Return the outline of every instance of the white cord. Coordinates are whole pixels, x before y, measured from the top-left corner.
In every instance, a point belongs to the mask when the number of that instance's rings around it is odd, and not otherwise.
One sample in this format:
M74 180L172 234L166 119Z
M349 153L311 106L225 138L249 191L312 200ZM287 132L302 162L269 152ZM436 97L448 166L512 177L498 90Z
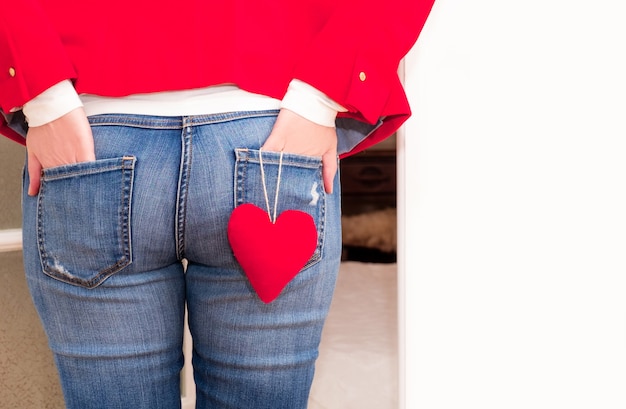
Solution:
M273 225L276 221L277 213L277 207L279 191L280 186L282 169L283 157L283 151L280 152L278 173L273 214L273 218L270 211L270 207L266 183L263 163L262 156L262 151L260 148L259 153L259 157L261 173L262 182L268 216Z

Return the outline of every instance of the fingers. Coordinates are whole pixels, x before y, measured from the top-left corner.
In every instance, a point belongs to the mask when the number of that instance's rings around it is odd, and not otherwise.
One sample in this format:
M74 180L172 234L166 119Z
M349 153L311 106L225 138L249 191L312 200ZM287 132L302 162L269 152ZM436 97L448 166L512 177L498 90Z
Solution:
M38 159L32 154L28 151L28 164L29 184L27 192L29 196L36 196L39 192L41 173L42 167Z
M28 190L28 195L37 195L39 190L42 169L75 163L95 160L94 144L93 137L89 123L82 108L78 108L44 125L29 128L26 141L28 156L28 171L30 180Z
M309 156L318 156L322 158L322 175L325 191L330 194L333 190L334 178L337 172L337 136L335 128L317 124L301 116L286 109L281 109L273 129L261 149L271 151L280 151Z
M334 179L337 173L338 165L336 154L332 153L323 156L322 161L322 174L324 186L325 190L327 194L333 194L333 189Z

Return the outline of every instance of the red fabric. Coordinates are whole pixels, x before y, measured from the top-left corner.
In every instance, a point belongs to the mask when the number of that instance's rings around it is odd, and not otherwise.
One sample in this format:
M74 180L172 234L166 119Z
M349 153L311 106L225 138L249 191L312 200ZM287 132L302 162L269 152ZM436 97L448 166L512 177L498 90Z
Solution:
M103 2L64 0L0 0L0 107L6 112L25 103L60 80L72 78L78 92L107 96L196 88L225 83L233 83L249 91L282 99L290 79L297 78L311 84L348 109L348 116L373 124L381 117L387 122L362 145L370 145L393 133L411 113L397 74L399 61L415 42L434 0L276 0L269 2L242 0L155 2L151 0L110 0ZM15 68L15 76L9 76L9 68Z
M295 210L286 210L278 216L275 223L271 222L267 212L252 204L242 204L234 209L231 215L228 226L228 237L235 257L241 266L255 291L263 302L269 303L276 299L285 287L298 273L306 264L313 254L317 246L317 230L313 219L309 214Z

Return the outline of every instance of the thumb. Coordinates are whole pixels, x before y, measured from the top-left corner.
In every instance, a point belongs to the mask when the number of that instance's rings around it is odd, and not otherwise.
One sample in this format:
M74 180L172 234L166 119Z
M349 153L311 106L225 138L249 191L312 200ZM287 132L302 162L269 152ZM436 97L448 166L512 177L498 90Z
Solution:
M29 177L28 196L36 196L39 191L41 174L42 168L41 164L37 158L32 153L28 152L28 171Z
M337 158L334 152L329 152L323 156L322 161L322 176L325 190L327 194L332 194L333 190L334 179L337 172L338 167L338 163Z

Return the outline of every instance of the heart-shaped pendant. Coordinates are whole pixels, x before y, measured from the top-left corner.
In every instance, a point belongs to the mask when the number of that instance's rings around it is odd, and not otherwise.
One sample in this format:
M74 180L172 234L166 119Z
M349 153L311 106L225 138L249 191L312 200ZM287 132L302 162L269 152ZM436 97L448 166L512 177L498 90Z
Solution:
M283 211L273 223L267 212L252 204L246 203L235 208L230 217L228 225L228 238L235 257L241 266L255 291L263 302L269 303L276 299L283 289L299 272L306 264L313 254L317 245L317 230L313 218L305 212L294 210Z

